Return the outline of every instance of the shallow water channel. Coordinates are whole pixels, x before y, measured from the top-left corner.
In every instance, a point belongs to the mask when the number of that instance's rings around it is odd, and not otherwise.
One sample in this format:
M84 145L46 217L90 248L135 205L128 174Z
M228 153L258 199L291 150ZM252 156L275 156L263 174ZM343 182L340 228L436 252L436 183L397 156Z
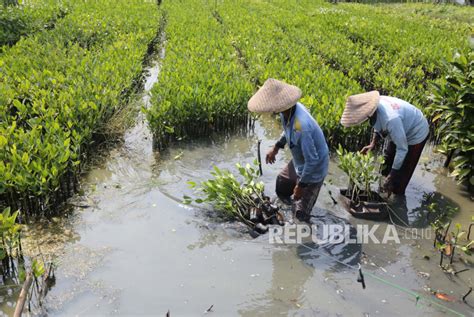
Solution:
M449 302L436 299L427 289L437 290L459 299L473 284L473 270L458 274L465 283L442 272L438 267L439 257L432 248L432 239L405 239L398 230L402 243L376 244L275 245L269 244L267 234L253 239L234 224L218 222L204 209L180 204L183 194L190 194L186 181L207 179L213 166L234 169L235 162L250 163L256 156L257 140L262 139L262 156L281 134L277 120L265 117L257 121L253 132L224 136L214 135L208 139L175 144L163 153L153 152L151 135L141 114L137 125L126 133L124 144L111 151L91 169L81 182L84 192L70 200L76 207L66 218L57 218L30 226L27 232L30 239L42 245L42 252L57 259L56 284L47 295L45 305L48 315L144 314L164 316L169 309L171 316L197 316L201 315L228 316L367 316L424 315L439 316L454 313L422 299L416 304L415 296L402 290L419 293L423 297L466 315L472 314L471 307L459 301ZM396 211L413 226L426 227L426 204L435 201L445 204L458 205L461 209L454 219L467 227L473 214L473 204L445 174L441 159L427 148L407 192L406 200L394 203ZM332 160L329 174L313 212L315 222L348 224L354 233L358 224L376 224L353 218L339 204L334 204L329 193L337 199L338 188L346 186L346 179ZM279 170L288 161L290 153L286 151L279 156L275 165L263 165L263 179L268 194L273 196L274 180ZM356 266L360 261L365 275L366 290L357 281L358 271L345 265ZM150 72L145 89L149 91L159 71L157 64ZM381 223L375 235L381 239L387 223ZM467 301L474 305L474 296L470 295ZM466 267L462 262L456 261L459 268ZM383 281L367 275L372 273ZM212 312L204 313L212 305Z

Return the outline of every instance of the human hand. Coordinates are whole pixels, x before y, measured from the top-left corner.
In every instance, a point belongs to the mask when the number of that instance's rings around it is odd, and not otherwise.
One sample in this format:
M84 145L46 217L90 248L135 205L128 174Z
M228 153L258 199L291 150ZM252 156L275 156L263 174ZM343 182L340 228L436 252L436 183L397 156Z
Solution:
M360 152L363 154L367 154L368 152L372 151L375 146L375 145L371 143L371 144L368 145L363 147Z
M279 148L275 146L273 146L273 148L267 153L266 158L266 162L267 164L271 164L275 163L276 159L276 156L279 150Z

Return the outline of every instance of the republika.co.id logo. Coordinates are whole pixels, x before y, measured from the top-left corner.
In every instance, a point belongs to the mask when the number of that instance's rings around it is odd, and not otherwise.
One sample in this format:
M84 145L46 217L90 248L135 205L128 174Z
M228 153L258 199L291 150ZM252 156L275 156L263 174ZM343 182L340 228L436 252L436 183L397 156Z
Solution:
M401 239L431 239L431 232L430 228L424 229L408 228L400 232L395 225L390 225L382 226L379 224L370 225L364 224L359 224L354 227L346 224L324 224L320 225L296 224L287 224L284 226L272 226L269 231L269 242L272 244L300 244L309 240L316 244L381 244L394 243L399 244Z

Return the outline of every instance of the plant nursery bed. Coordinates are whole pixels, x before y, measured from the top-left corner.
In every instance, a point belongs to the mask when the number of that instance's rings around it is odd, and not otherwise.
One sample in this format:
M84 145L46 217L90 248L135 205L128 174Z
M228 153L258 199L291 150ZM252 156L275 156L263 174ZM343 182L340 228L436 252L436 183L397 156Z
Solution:
M357 218L372 220L384 220L389 216L388 211L387 205L383 198L379 194L375 192L371 192L371 201L368 200L368 195L363 193L358 195L357 200L353 201L351 198L350 193L347 189L341 189L340 194L342 203L346 210L352 215Z

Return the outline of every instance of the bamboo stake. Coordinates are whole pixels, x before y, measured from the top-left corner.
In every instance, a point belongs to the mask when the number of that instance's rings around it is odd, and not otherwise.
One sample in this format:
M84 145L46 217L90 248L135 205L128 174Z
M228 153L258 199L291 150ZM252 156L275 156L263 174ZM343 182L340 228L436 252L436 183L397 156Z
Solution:
M258 140L257 149L257 155L259 170L260 176L262 176L263 175L261 159L261 153L260 148L261 144L261 140Z
M33 280L33 276L31 272L29 272L24 283L19 296L14 313L13 317L20 317L22 314L27 297L27 295L32 284Z

